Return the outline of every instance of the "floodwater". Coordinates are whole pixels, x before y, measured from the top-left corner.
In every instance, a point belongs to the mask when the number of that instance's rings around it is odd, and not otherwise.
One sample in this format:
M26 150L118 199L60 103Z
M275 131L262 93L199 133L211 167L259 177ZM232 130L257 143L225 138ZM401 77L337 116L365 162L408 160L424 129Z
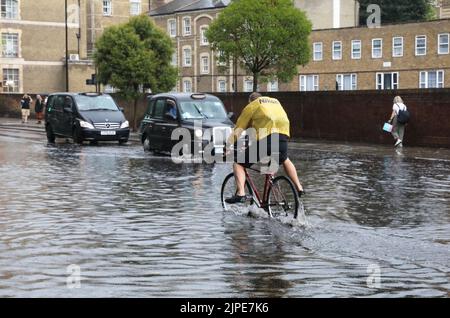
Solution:
M0 137L0 297L412 297L450 297L450 156L448 152L436 150L404 149L398 152L389 147L321 144L312 143L292 145L291 157L299 169L306 191L307 227L291 227L266 218L255 218L223 212L219 200L221 182L231 170L230 165L175 165L168 157L158 157L144 153L140 145L121 146L108 144L78 146L68 143L49 145L42 139Z

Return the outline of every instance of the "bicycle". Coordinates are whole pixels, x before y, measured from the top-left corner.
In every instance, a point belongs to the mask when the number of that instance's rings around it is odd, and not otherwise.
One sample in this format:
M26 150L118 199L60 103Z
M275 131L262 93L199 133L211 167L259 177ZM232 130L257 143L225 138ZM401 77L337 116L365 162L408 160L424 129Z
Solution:
M246 208L254 204L259 208L264 209L268 214L270 218L275 218L283 216L297 219L299 210L304 211L303 201L299 197L291 179L285 176L276 176L275 173L265 173L265 178L264 191L261 195L246 168L245 170L246 180L246 189L248 194L244 204ZM221 190L221 200L223 208L227 211L243 205L237 204L230 205L224 201L236 194L236 184L234 174L230 173L224 180ZM250 170L261 172L258 169L250 168Z

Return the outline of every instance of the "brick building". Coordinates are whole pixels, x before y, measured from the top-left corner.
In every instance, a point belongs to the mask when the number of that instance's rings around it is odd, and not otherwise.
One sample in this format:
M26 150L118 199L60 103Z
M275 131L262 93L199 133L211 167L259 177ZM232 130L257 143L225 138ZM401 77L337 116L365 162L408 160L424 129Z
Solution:
M433 88L450 87L450 77L446 75L450 66L449 44L450 20L444 19L429 22L386 25L379 28L358 27L358 4L353 1L295 1L296 6L305 11L313 23L313 31L311 37L312 54L310 63L304 67L299 67L299 74L289 83L280 83L276 81L260 84L260 91L352 90L393 89ZM173 38L176 51L172 62L179 67L181 75L176 90L183 91L230 92L234 91L245 92L253 91L253 78L229 64L227 73L220 69L215 55L210 49L203 32L229 1L204 1L174 0L150 12L150 16ZM445 1L440 4L439 11L443 12L447 7ZM233 84L237 81L236 90Z
M247 75L241 70L236 70L231 63L225 73L220 65L218 65L215 53L211 52L209 44L203 34L208 26L230 2L230 0L204 0L200 1L184 0L174 0L172 1L156 1L150 12L150 16L173 40L176 52L173 58L173 64L179 67L181 75L176 88L179 91L197 91L218 92L249 91L253 89L252 77ZM346 26L357 26L359 17L358 1L348 0L322 0L318 1L296 0L295 4L297 8L304 10L312 22L314 29L333 28L338 28ZM279 90L277 81L264 85L260 90ZM283 85L279 85L286 88L290 85Z
M47 93L65 90L65 0L1 0L0 32L1 38L0 73L1 83L0 92L37 93ZM67 0L68 8L68 25L69 87L71 91L80 91L93 90L93 86L86 86L86 80L96 71L91 58L95 41L102 32L105 27L127 21L130 16L148 12L149 8L149 0Z
M295 5L306 12L313 23L314 30L311 36L312 55L310 63L305 67L299 67L298 75L288 84L275 82L260 84L260 91L336 90L336 89L354 90L401 88L450 87L448 68L450 63L448 51L450 27L450 20L443 19L431 22L388 25L373 29L358 26L358 2L353 0L295 0ZM131 16L149 12L150 17L172 38L176 51L173 57L173 64L179 67L180 77L175 89L179 91L227 92L238 91L252 91L253 78L229 64L227 72L222 70L204 35L206 28L228 4L230 0L68 0L69 80L70 91L82 91L93 90L94 86L87 86L86 81L95 71L92 55L96 41L106 27L127 21ZM0 28L1 40L0 73L1 83L0 92L37 93L47 93L65 90L65 43L64 0L1 0ZM450 14L450 0L441 0L436 2L439 17L443 18Z
M351 90L396 89L435 88L450 87L450 58L449 45L450 23L448 18L429 22L387 25L374 29L363 27L323 30L314 31L311 36L311 42L313 54L311 61L307 66L299 68L299 76L290 85L289 90Z

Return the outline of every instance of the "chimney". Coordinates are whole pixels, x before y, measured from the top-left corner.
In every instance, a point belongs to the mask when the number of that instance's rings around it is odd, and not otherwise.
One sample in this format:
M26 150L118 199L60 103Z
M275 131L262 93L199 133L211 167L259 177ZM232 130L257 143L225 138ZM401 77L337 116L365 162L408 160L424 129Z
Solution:
M150 10L154 10L168 3L169 2L173 1L171 0L150 0Z

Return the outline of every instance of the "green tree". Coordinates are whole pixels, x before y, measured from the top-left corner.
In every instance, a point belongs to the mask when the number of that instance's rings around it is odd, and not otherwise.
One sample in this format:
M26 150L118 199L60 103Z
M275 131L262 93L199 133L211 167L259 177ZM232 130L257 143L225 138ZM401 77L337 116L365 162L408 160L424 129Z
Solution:
M237 60L242 68L253 75L254 92L257 90L259 79L265 80L276 77L283 82L288 82L298 73L297 66L306 64L310 57L310 50L309 37L312 26L305 13L295 8L292 0L234 0L219 16L210 26L206 34L213 50L221 53L218 60L227 64L231 61Z
M97 79L99 83L112 85L119 90L119 94L128 100L134 100L133 121L133 129L137 129L137 105L140 98L144 95L145 89L150 88L154 94L172 89L176 85L178 70L170 64L174 49L170 38L147 17L143 15L131 19L128 23L107 28L98 40L96 44L95 62L98 69Z
M408 22L417 22L429 20L435 18L435 12L430 0L360 0L360 24L365 25L368 17L371 13L367 11L367 7L371 4L379 5L381 9L381 24Z

